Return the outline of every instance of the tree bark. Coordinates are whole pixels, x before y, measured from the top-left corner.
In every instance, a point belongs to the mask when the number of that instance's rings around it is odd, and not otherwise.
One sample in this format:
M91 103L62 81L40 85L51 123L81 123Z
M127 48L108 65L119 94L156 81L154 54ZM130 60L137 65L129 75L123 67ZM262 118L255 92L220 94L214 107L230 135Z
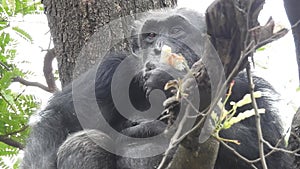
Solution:
M43 0L50 30L54 43L56 56L58 63L59 76L63 87L72 81L73 77L75 78L84 72L94 64L96 63L97 57L102 57L98 55L87 55L85 59L80 59L80 64L85 66L76 66L78 62L77 58L83 47L94 33L98 29L115 19L136 13L147 11L150 9L156 9L164 7L171 7L176 5L177 1L175 0L146 0L142 1L138 0L127 0L129 1L117 0L112 1L110 0L69 0L65 1L59 0ZM108 43L108 39L102 38L98 43ZM115 38L121 38L120 36ZM75 70L75 65L77 70Z

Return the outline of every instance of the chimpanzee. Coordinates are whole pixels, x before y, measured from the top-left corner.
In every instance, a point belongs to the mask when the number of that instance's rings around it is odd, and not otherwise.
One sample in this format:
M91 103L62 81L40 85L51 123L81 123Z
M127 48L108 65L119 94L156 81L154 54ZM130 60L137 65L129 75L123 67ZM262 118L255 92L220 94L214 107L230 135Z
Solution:
M202 39L206 32L204 17L193 10L182 8L178 9L166 9L148 13L143 19L137 20L134 30L135 34L131 37L134 45L131 52L108 52L97 68L87 72L61 91L55 94L45 109L38 114L39 121L32 125L31 132L27 142L21 168L26 169L97 169L152 169L157 168L166 147L154 141L136 144L135 139L151 138L163 134L168 124L164 121L154 118L160 115L163 109L162 102L174 94L169 90L164 90L164 86L172 79L183 77L184 71L176 69L170 65L160 61L163 46L168 46L172 49L172 53L181 54L185 59L187 64L190 68L201 56L204 44ZM263 97L258 100L258 107L267 109L265 113L261 115L261 121L264 138L274 146L283 135L283 129L276 103L278 99L278 95L268 82L255 76L255 89L264 93ZM257 135L255 124L255 118L251 117L221 132L221 137L239 140L242 145L231 145L241 154L250 159L255 159L259 157ZM236 156L229 150L221 145L215 167L217 169L239 169L252 167ZM279 152L275 152L266 158L269 168L292 168L292 159L287 155ZM235 83L230 100L239 101L245 94L249 93L248 84L244 73L240 73L235 79ZM252 107L248 105L241 108L240 113ZM127 143L127 147L116 150L122 143ZM153 155L147 153L155 150L162 153ZM124 107L123 102L132 104L129 108ZM165 97L152 97L156 91L157 96L163 95ZM93 101L97 104L96 108L90 105ZM254 164L261 169L260 161ZM171 154L166 159L171 160ZM267 148L264 152L270 152Z

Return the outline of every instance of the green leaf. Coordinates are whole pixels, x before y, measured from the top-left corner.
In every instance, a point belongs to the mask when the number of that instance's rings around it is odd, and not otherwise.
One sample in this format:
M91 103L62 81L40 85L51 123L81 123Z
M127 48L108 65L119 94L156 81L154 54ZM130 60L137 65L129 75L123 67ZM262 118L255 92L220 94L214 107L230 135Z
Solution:
M27 32L22 29L18 27L13 27L12 29L22 38L30 42L31 44L33 41L32 37L27 33Z
M19 0L15 0L15 10L17 14L19 12L17 11L22 11L24 7L23 5L24 1L23 3ZM26 1L25 0L25 2L26 2Z
M8 45L11 40L10 35L11 34L6 34L4 38L4 44L7 45Z
M9 0L2 0L1 9L2 9L1 13L5 13L5 15L10 16L12 15L12 11L14 10L12 10L14 5L13 1Z
M258 47L257 51L262 51L266 50L266 47L264 46L259 48Z
M5 20L1 19L0 24L0 31L8 27L9 26L9 22Z
M24 145L29 133L29 128L26 128L30 117L33 113L37 111L39 104L34 96L30 95L25 95L23 93L16 93L9 88L12 83L12 78L19 76L24 78L26 70L22 72L16 65L14 59L16 55L16 41L12 39L9 33L2 31L0 34L0 86L0 135L9 135L9 138ZM33 41L32 37L24 30L18 27L11 27L9 21L10 17L14 17L18 14L25 15L31 13L36 13L38 9L42 9L36 4L40 4L40 2L36 3L32 0L3 0L0 4L0 30L8 28L18 35L22 38L32 43ZM19 149L0 142L0 157L9 157L14 164L13 168L18 168L18 162L15 158L19 151ZM13 166L8 166L2 158L0 158L0 169L12 168ZM21 130L21 132L16 132Z

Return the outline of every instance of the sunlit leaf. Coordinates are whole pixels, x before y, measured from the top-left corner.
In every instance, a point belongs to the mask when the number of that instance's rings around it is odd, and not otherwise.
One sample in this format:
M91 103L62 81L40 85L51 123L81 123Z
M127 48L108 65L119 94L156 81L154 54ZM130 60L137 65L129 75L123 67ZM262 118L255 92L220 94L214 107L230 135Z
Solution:
M13 27L12 29L22 38L32 43L33 41L32 37L25 31L22 29L18 27Z

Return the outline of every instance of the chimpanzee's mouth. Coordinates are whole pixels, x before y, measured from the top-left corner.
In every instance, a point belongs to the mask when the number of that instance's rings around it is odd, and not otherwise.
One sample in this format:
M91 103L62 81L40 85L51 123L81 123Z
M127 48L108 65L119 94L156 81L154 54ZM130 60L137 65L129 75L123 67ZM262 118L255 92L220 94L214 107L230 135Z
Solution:
M165 86L169 81L174 79L171 75L164 71L157 69L156 69L144 73L143 78L144 82L143 87L143 89L145 93L145 97L148 101L149 99L149 97L152 91L157 89L162 91L165 94L166 98L173 96L172 89L164 90Z

